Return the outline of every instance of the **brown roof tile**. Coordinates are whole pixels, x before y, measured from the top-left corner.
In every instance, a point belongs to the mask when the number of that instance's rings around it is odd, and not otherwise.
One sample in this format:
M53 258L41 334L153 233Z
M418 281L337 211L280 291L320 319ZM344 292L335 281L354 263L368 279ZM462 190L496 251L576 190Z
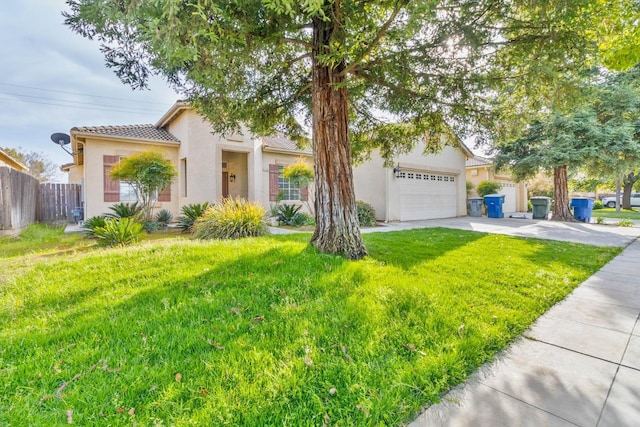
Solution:
M71 131L93 134L98 135L117 136L129 138L135 138L147 140L175 142L180 142L174 135L163 129L150 124L145 124L143 125L102 126L73 127Z

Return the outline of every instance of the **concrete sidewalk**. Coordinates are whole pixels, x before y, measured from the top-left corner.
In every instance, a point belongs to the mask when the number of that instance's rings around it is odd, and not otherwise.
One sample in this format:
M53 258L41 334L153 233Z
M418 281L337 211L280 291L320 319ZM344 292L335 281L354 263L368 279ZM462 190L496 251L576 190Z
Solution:
M577 222L564 222L544 220L534 220L530 218L518 219L505 217L500 219L483 217L459 217L455 218L389 223L379 227L361 229L363 233L378 232L386 232L418 228L440 227L509 235L521 237L567 241L602 246L626 246L640 236L640 227L620 227L613 225L602 225Z
M492 363L481 368L464 384L456 388L443 398L441 403L430 407L412 423L410 427L435 426L536 426L617 426L640 426L640 240L636 240L620 254L577 288L564 300L538 319L530 329Z

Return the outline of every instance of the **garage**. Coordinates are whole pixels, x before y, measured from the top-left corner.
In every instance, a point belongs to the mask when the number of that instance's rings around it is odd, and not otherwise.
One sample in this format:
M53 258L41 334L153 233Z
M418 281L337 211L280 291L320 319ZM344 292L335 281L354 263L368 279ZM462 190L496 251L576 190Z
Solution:
M457 217L457 176L432 173L425 171L403 171L398 178L398 187L400 194L400 220L405 221Z
M516 184L512 183L502 182L502 187L499 193L505 195L503 207L503 212L517 212L516 204L517 200L516 191Z

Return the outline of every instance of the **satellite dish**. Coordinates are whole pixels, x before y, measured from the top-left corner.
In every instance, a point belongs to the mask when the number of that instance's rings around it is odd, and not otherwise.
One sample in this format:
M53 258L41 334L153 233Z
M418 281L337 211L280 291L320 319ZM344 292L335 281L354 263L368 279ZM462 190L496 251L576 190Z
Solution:
M66 145L70 143L70 136L64 133L55 133L51 135L51 140L55 143L59 145Z
M69 154L74 155L69 151L63 146L68 145L71 141L70 142L70 137L68 134L62 133L55 133L51 135L51 140L62 148L63 150Z

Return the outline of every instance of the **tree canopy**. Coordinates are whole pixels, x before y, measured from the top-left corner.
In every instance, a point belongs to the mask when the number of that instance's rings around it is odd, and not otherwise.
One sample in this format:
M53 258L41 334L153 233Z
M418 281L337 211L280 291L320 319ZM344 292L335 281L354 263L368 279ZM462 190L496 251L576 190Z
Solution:
M496 114L494 98L508 87L509 111L525 111L514 109L512 104L537 106L567 100L565 88L573 83L575 74L597 54L597 42L587 33L599 9L589 7L593 1L545 0L480 0L472 2L387 0L366 1L340 0L176 0L138 1L66 0L71 10L65 14L67 24L80 35L100 40L107 63L123 81L138 89L145 86L151 73L165 76L217 130L224 133L238 129L243 122L252 133L263 135L281 131L299 140L312 128L316 194L316 231L311 241L319 250L358 258L366 254L358 229L350 159L366 158L371 149L377 149L390 165L395 156L410 149L427 134L439 134L445 138L428 138L427 151L440 150L442 141L454 144L456 133L491 129L501 133L509 128L498 123Z
M20 148L16 149L7 147L2 150L12 157L27 166L29 170L29 174L36 178L42 183L53 181L57 176L59 171L59 166L46 157L44 153L26 150Z
M588 175L600 178L622 179L640 164L640 84L637 78L640 68L637 67L626 72L605 75L603 81L591 91L594 95L590 102L579 106L569 113L554 112L544 119L534 121L522 136L498 145L494 148L497 154L495 160L497 169L509 166L516 179L525 179L533 176L541 170L554 171L554 197L556 201L554 208L555 219L568 220L572 217L568 209L568 193L567 168L585 171Z

